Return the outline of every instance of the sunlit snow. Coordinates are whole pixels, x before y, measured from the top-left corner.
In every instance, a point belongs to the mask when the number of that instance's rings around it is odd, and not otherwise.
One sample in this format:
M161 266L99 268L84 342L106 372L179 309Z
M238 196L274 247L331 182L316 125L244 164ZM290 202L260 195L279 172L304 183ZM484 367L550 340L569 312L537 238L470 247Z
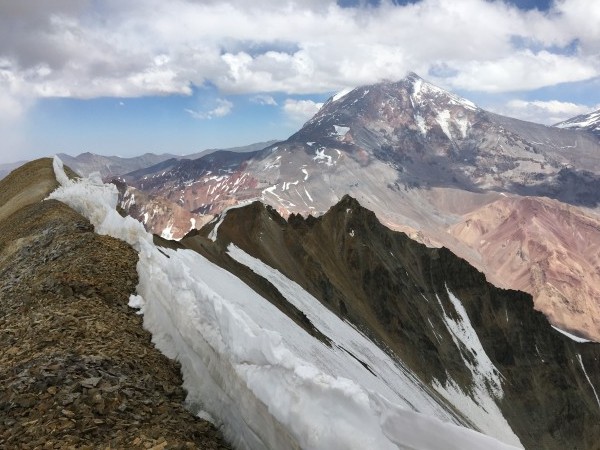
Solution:
M317 149L316 152L316 156L313 157L313 161L314 160L319 162L324 161L327 166L331 166L333 165L332 158L330 155L325 154L325 149L323 148L321 149Z
M346 88L338 92L332 97L331 101L334 102L335 102L341 99L351 92L352 92L353 88Z
M162 230L161 236L162 238L171 240L174 236L172 228L174 224L170 223Z
M452 140L452 136L450 130L450 111L446 110L442 110L444 111L439 112L437 116L436 115L436 120L440 126L445 135L449 138L448 139Z
M553 329L554 329L574 341L580 343L588 343L593 341L590 341L590 340L576 336L572 334L553 325L551 325Z
M592 383L589 377L585 368L580 354L577 354L577 358L581 368L589 384L590 385L596 400L599 407L600 409L600 400L597 393L595 388Z
M595 111L595 112L585 115L581 117L582 120L577 121L573 119L556 125L557 127L562 128L584 128L589 127L593 125L597 125L596 129L600 129L600 111Z
M415 121L420 131L423 136L427 136L428 128L424 119L421 115L417 114L415 114Z
M343 126L334 125L335 134L340 137L342 137L346 135L350 129L349 127Z

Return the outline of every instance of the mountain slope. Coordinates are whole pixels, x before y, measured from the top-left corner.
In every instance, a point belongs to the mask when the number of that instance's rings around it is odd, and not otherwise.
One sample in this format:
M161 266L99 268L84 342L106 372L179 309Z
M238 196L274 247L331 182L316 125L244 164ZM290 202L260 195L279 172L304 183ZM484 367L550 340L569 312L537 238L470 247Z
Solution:
M160 234L163 238L170 239L174 237L180 237L186 234L191 230L201 227L212 219L212 215L203 215L191 212L178 204L168 200L158 195L149 195L142 191L130 186L128 186L116 179L111 182L119 189L119 207L129 215L139 221L148 229L158 229L162 230Z
M597 238L600 231L600 217L547 198L523 197L504 197L465 216L462 221L452 226L449 232L470 247L476 249L484 260L483 264L488 268L489 278L498 286L526 290L535 296L537 309L543 311L553 324L600 342L600 305L592 299L600 298L600 243Z
M556 127L566 129L571 129L588 131L600 136L600 110L586 114L580 115L554 125Z
M179 367L159 353L150 342L150 336L142 327L141 320L127 305L129 294L134 291L138 280L136 269L137 255L129 245L110 237L97 235L89 221L64 204L54 200L41 201L58 186L50 158L28 163L0 182L0 211L11 205L11 214L0 217L0 389L0 448L82 448L148 448L153 447L218 449L227 448L214 426L195 417L183 408L184 395Z
M125 180L133 186L155 193L187 196L192 184L197 191L202 186L212 187L205 192L197 192L198 199L193 206L214 213L243 198L260 197L287 212L325 211L334 202L360 185L355 194L364 193L361 199L371 201L378 216L387 209L383 203L404 197L407 191L422 189L456 189L475 193L498 191L529 195L543 195L573 204L594 207L599 202L600 143L588 133L543 126L492 114L411 74L399 82L386 82L358 88L342 96L331 98L305 126L286 141L245 157L224 153L218 158L173 164L126 175ZM217 186L216 177L221 165L226 181ZM247 175L242 186L235 183L243 175Z
M86 152L74 157L66 154L58 154L67 166L71 168L80 175L86 176L93 172L99 172L103 178L110 177L133 171L145 167L152 166L168 159L177 157L169 154L157 155L150 153L135 157L128 158L124 158L116 156L105 156Z
M290 216L287 223L272 209L257 203L229 210L220 220L183 239L181 243L205 254L219 264L227 265L229 257L243 261L232 248L232 244L278 271L301 286L339 316L365 333L468 418L475 427L491 434L499 418L491 419L495 403L525 448L561 449L566 448L593 448L600 434L600 405L586 377L590 374L591 386L599 386L598 368L600 344L578 344L552 328L543 315L534 311L531 298L523 293L498 289L487 283L483 275L445 249L430 249L382 226L373 213L364 209L352 198L346 197L320 218ZM221 249L221 257L209 250L214 245ZM502 391L500 398L493 396L494 386ZM580 413L565 416L565 411L572 408Z
M493 212L485 206L506 197L545 196L584 208L574 216L597 214L600 197L600 142L590 133L534 124L492 114L463 99L430 84L413 74L402 80L366 86L331 98L302 129L285 141L243 158L225 153L211 159L202 159L125 176L126 183L155 195L161 195L194 212L215 214L232 205L257 199L269 204L285 217L292 213L320 215L348 193L373 211L384 224L432 246L446 246L484 272L490 280L496 281L494 262L478 243L454 232L452 227L469 219L468 214ZM520 275L512 274L502 286L523 289L534 295L537 307L548 314L557 326L572 329L600 341L600 328L588 321L581 321L579 303L594 304L593 285L580 296L570 298L580 284L544 275L545 266L540 264L541 274L535 274L529 264ZM543 233L535 234L535 245L543 246L545 242L563 242L574 229L546 227ZM578 251L564 253L564 266L577 265L586 254ZM593 280L595 262L583 264L580 278ZM587 236L593 246L600 242L600 233L592 230ZM520 264L517 252L503 255L513 265ZM556 292L551 301L542 298L541 292ZM582 221L574 220L572 226L582 225ZM523 210L524 219L530 212ZM557 250L549 248L548 255Z

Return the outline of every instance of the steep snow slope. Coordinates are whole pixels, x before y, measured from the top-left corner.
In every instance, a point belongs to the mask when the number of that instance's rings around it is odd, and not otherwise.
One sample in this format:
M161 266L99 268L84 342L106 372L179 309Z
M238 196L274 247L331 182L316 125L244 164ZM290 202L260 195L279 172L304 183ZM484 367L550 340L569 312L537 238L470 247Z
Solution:
M423 386L416 382L415 377L407 367L393 361L390 357L348 323L340 321L339 317L326 308L315 298L302 289L299 285L257 259L249 255L231 243L228 250L229 255L273 283L276 288L293 304L306 314L313 323L341 349L355 355L361 355L362 364L366 363L372 372L376 373L378 378L373 380L366 379L360 383L367 387L375 381L384 383L392 387L392 393L387 398L393 398L405 408L415 408L422 412L427 411L429 405L417 403L420 399ZM497 370L481 370L482 366L488 366L492 364L488 360L480 364L476 363L473 372L481 381L478 385L477 399L479 404L472 402L468 409L460 410L471 422L489 434L499 437L513 435L513 442L519 443L494 401L494 397L502 398L503 394ZM479 359L487 358L479 343L476 333L467 327L471 332L462 334L468 338L462 340L478 343ZM459 326L452 322L454 329L462 330L469 323L468 316ZM461 397L455 404L465 403L467 397L457 391L456 396ZM488 391L485 382L493 387L492 392ZM396 400L395 392L400 392L401 397ZM411 392L415 383L418 390ZM429 414L436 414L435 408ZM400 366L400 371L394 366Z
M354 331L353 356L336 345L328 346L306 334L289 319L232 275L191 251L158 250L140 223L131 218L122 218L116 211L118 196L115 186L102 184L98 176L71 183L64 174L60 160L55 159L56 176L62 186L50 196L63 201L87 217L101 234L108 234L126 241L140 253L138 295L131 298L130 305L142 308L145 326L153 333L153 342L166 354L181 361L190 406L203 409L224 425L225 433L239 448L338 448L499 449L510 447L484 435L440 420L453 419L447 408L437 402L416 378L388 360L377 357L377 347ZM506 442L519 443L514 434L500 423L497 431ZM340 322L332 328L353 332ZM369 361L371 367L356 360Z

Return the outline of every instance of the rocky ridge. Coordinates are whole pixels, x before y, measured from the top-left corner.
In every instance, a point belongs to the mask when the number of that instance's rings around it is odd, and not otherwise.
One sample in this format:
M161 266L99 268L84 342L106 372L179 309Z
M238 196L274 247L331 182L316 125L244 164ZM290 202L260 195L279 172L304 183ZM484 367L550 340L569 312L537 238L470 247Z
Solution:
M0 345L4 350L0 357L0 448L151 448L156 450L168 448L228 448L213 425L192 415L183 406L185 395L178 365L161 354L152 346L150 334L143 329L141 317L127 306L129 295L135 291L137 254L130 246L116 239L97 235L87 220L64 204L53 200L42 201L57 185L49 158L27 164L0 182Z

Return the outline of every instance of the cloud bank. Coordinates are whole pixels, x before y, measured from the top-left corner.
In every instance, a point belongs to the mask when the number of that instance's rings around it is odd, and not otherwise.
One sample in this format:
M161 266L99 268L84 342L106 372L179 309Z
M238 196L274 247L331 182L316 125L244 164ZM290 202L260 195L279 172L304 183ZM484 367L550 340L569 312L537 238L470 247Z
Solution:
M323 103L318 103L311 100L301 100L287 99L283 105L283 109L287 116L296 124L300 126L316 114L323 105Z
M290 94L322 93L386 79L398 79L411 69L445 88L492 92L520 91L600 77L600 2L585 0L556 0L549 11L524 11L500 1L472 0L425 0L400 7L383 0L379 6L341 7L332 0L281 1L145 0L92 2L84 0L59 0L51 2L26 0L0 3L0 117L18 117L36 98L55 97L93 98L102 96L133 97L149 95L192 94L193 86L214 85L223 94L264 94L278 92ZM231 110L222 105L211 117L227 114Z

